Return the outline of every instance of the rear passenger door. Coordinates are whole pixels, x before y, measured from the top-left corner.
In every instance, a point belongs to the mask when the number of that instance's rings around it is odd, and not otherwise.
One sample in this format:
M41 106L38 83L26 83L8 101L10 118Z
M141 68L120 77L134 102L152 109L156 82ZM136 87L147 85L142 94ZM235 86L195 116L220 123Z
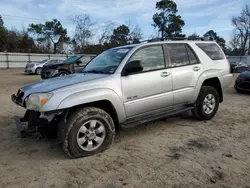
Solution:
M203 68L197 56L193 50L188 44L182 43L174 43L170 44L166 44L170 59L170 64L172 76L173 90L174 101L174 105L179 105L188 103L189 101L192 97L197 81L199 77L202 72Z

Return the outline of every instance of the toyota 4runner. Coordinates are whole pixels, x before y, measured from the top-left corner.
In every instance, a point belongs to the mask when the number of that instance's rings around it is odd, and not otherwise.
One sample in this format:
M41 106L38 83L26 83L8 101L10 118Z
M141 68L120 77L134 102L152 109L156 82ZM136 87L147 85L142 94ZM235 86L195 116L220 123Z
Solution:
M25 116L16 120L17 127L22 134L26 134L32 130L37 131L49 139L55 131L65 153L70 157L75 158L89 156L106 150L113 142L116 132L123 128L131 127L172 115L179 114L191 110L194 116L200 120L209 120L214 117L219 107L219 103L223 102L223 89L232 82L229 63L219 45L212 41L169 40L169 41L143 42L114 48L104 51L89 62L80 73L71 74L63 77L57 77L36 82L25 86L12 95L12 101L26 109Z

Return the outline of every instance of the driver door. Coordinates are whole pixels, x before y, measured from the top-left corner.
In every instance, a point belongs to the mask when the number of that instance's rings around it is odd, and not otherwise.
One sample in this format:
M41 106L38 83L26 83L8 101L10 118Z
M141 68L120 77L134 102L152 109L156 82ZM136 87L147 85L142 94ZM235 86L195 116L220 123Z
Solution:
M133 54L128 62L136 60L140 60L143 67L143 71L124 76L121 77L122 81L123 99L127 118L142 114L148 112L152 112L155 110L170 108L172 107L173 103L172 82L170 69L168 69L168 62L166 65L165 59L167 59L163 49L163 45L153 45L140 48Z

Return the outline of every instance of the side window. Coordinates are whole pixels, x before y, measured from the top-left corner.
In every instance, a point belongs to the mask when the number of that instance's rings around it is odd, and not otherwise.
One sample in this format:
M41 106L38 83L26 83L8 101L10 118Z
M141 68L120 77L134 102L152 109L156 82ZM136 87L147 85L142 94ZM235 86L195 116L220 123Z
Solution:
M170 54L171 64L172 67L177 67L187 65L189 65L189 60L187 52L185 45L186 44L182 44L175 43L171 44L167 44L167 47Z
M50 63L56 63L58 61L53 59L48 62Z
M83 65L86 65L91 59L91 57L89 56L85 56L80 59L80 60Z
M196 45L206 53L210 58L210 59L215 60L223 60L224 58L223 52L222 51L216 44L212 43L196 43Z
M188 45L186 45L188 55L190 63L191 64L198 64L199 62L196 56L193 51L192 51L190 46Z
M153 46L145 47L135 52L130 59L130 61L139 60L142 62L143 70L143 72L148 71L157 70L165 68L165 64L163 50L162 46L158 45L160 46Z

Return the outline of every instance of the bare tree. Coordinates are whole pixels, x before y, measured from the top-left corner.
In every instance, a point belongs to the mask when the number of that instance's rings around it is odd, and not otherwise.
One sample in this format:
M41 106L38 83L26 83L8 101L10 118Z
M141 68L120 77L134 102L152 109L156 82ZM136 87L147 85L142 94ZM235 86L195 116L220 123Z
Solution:
M99 39L99 44L102 44L106 42L109 42L113 31L114 29L114 23L112 22L110 22L105 25L104 26L102 30L102 32Z
M127 19L126 24L128 27L130 32L129 35L131 39L135 42L136 42L140 41L143 37L143 33L139 25L140 24L135 23L137 24L132 24L134 23L130 20L128 20Z
M95 23L91 20L90 16L86 14L78 14L80 15L75 15L72 19L73 21L76 25L74 38L75 40L81 48L84 48L88 43L90 38L91 39L93 36L93 31Z
M135 26L136 27L130 28L131 33L130 31L130 34L131 38L138 40L141 40L143 38L143 34L141 29L137 23Z
M235 42L239 43L240 53L240 55L245 55L248 50L249 50L249 55L250 53L250 15L250 9L247 4L243 9L240 15L241 16L233 17L232 19L232 23L235 28L234 31L235 32L234 41L231 42Z

